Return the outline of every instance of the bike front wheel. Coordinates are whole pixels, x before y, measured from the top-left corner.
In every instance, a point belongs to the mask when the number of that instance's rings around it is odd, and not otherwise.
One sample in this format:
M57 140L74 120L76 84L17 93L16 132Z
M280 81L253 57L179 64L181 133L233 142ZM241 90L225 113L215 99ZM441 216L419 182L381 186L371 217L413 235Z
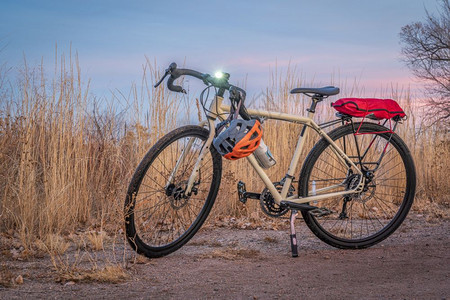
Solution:
M185 192L188 181L198 157L208 137L209 131L198 126L184 126L169 133L158 141L148 152L139 165L130 183L125 202L125 223L127 240L133 249L139 253L151 258L160 257L171 253L180 248L191 239L205 221L214 203L220 185L222 165L221 157L213 147L207 151L202 161L190 194Z
M319 208L310 212L302 212L304 220L313 233L323 241L335 247L355 249L369 247L383 240L393 233L402 223L411 207L415 195L416 179L414 164L410 152L405 144L397 134L387 132L388 128L372 123L363 123L356 135L352 123L335 129L329 133L330 138L336 143L363 173L365 185L362 192L344 196L331 197L313 204ZM315 194L336 192L355 189L361 178L349 164L343 162L326 139L322 139L314 147L306 159L301 171L299 185L299 196L304 197Z

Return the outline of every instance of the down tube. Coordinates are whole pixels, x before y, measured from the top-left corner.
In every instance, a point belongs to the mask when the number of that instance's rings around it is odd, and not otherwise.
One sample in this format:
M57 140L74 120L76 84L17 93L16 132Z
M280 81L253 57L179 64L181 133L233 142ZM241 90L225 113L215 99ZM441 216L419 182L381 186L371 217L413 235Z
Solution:
M260 167L253 154L251 154L251 155L247 157L248 163L249 162L257 173L268 189L269 191L272 195L274 199L277 204L280 204L282 198L280 194L275 187L270 179L262 168Z

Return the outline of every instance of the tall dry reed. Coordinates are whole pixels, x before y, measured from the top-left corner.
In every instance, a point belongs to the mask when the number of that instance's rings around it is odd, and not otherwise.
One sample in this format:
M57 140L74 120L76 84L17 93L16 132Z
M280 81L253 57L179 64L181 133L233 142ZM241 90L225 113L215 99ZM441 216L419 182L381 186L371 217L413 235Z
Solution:
M190 103L162 87L155 90L152 86L161 73L154 62L147 61L143 70L143 79L139 87L133 86L128 95L114 93L110 99L100 100L91 95L88 82L84 83L76 58L69 57L68 62L61 56L54 77L49 80L44 74L43 66L31 69L25 64L20 81L12 84L12 90L5 84L0 85L0 199L0 231L11 231L19 234L26 247L36 238L44 239L47 235L69 233L77 229L90 227L117 228L122 224L122 208L128 183L139 161L152 144L165 133L184 122L182 117L176 118L172 116L196 114L195 96ZM404 107L410 117L399 129L400 136L406 140L415 160L418 177L417 207L425 207L431 202L448 205L450 188L446 174L449 167L449 150L448 129L435 124L429 127L422 119L420 108L414 102L414 96L407 91L396 88L384 90L378 95L364 95L364 89L355 84L348 88L345 83L329 82L342 87L341 96L373 96L394 98ZM291 88L315 84L305 82L293 68L281 73L273 70L271 82L259 99L249 99L248 103L268 109L305 114L309 103L307 96L289 94ZM225 161L221 189L216 205L215 213L239 216L247 216L257 211L258 202L250 203L243 207L237 199L236 184L239 179L245 181L249 190L260 192L264 188L255 174L244 160L232 164ZM302 126L284 122L269 120L264 125L264 139L276 158L278 164L268 171L273 181L282 180ZM333 118L334 113L327 100L319 106L315 119L319 123ZM312 134L303 154L302 158L318 139ZM126 106L120 109L118 103Z

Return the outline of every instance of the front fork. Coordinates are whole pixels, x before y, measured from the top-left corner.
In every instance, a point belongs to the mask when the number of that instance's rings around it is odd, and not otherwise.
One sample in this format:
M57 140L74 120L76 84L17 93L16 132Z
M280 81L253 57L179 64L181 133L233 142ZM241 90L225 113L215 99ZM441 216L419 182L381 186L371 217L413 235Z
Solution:
M209 150L213 141L215 134L214 120L208 119L209 129L209 135L200 152L190 176L185 189L185 195L191 195L194 184L199 176L199 170L202 162L205 156ZM167 190L172 183L173 185L174 178L180 166L183 165L186 156L190 151L194 143L195 138L191 138L186 146L183 150L178 160L167 181L165 188ZM199 126L204 126L207 122L202 122Z
M214 122L218 116L221 120L222 112L221 107L223 99L224 98L220 96L216 96L212 101L209 108L207 115L207 121L200 122L199 126L204 127L207 123L209 127L209 135L200 152L190 176L185 190L185 195L189 196L191 194L194 184L199 176L199 170L202 162L206 154L210 149L212 143L215 136L215 126ZM192 147L193 143L195 139L191 139L186 147L182 152L179 159L176 164L174 169L169 176L168 181L165 187L167 191L167 188L174 182L172 182L177 171L184 161L185 157Z
M210 119L208 119L209 129L209 135L200 152L199 156L198 156L195 164L188 181L187 186L185 191L186 195L190 195L191 193L192 188L199 175L199 170L205 156L210 149L213 140L215 136L215 133L214 120Z

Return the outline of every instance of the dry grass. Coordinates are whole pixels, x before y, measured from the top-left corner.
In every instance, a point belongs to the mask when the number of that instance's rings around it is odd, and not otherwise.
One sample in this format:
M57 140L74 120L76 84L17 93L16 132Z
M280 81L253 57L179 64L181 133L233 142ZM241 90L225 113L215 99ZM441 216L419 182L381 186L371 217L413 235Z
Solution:
M2 264L0 267L0 287L10 287L14 285L14 279L16 278L15 276L10 270L7 266Z
M127 97L118 93L113 95L111 101L102 103L90 94L89 83L85 84L75 59L62 57L52 79L45 78L43 66L32 69L25 65L19 82L12 82L14 93L4 85L0 87L0 232L16 232L24 249L32 249L36 243L55 257L62 255L68 247L63 237L75 232L79 229L102 228L107 232L117 232L123 225L123 203L128 183L138 163L150 146L166 132L184 122L181 118L172 118L179 111L180 96L161 88L154 90L151 85L160 74L155 63L147 62L140 91L134 86ZM399 129L399 134L407 143L414 157L418 178L418 188L414 209L426 212L429 208L436 217L449 218L441 206L448 208L450 187L447 173L450 167L450 151L448 128L443 128L436 124L428 127L421 119L422 109L413 103L417 100L406 91L396 88L382 91L379 95L364 95L364 89L356 85L348 87L338 82L330 82L341 87L343 93L339 96L371 96L395 98L404 107L410 117ZM226 215L236 220L236 228L254 228L263 215L260 211L258 203L250 201L244 206L237 200L236 185L237 180L245 180L248 190L259 192L264 188L255 173L248 168L246 160L233 163L224 161L221 191L213 211L213 218ZM293 69L283 74L273 71L273 78L263 97L253 104L268 109L304 114L309 102L304 96L288 94L291 88L313 84L303 82ZM302 126L270 120L264 124L264 139L277 160L277 165L268 171L273 181L278 181L283 177L290 158L290 153L286 153L286 147L294 148ZM102 233L89 233L86 237L89 247L95 250L103 250L105 237ZM318 123L334 118L328 102L320 105L316 117ZM191 102L183 104L192 110L186 114L196 115L195 97ZM110 272L115 269L97 269L88 274L93 278L98 274ZM317 139L313 136L304 149L310 149ZM107 104L112 102L127 103L127 108ZM65 261L54 258L55 265L64 265ZM71 274L70 268L63 274Z
M98 268L94 267L90 269L75 268L69 271L58 272L58 276L55 280L62 282L89 282L112 283L119 283L124 281L128 279L129 275L123 267L119 265L114 264L108 265L102 268Z
M51 255L61 255L65 253L69 248L70 247L70 243L65 240L65 238L59 235L55 234L48 234L44 240L38 240L34 243L40 251L48 252Z
M275 244L279 242L277 239L269 236L267 236L264 238L264 242L272 244Z
M89 232L86 235L87 238L90 243L90 247L94 250L98 251L104 249L104 243L105 239L107 236L106 232L102 231L99 232L93 231Z
M63 239L59 236L54 235L50 235L46 242L37 241L36 245L45 249L49 256L56 275L55 281L60 282L93 282L116 283L121 282L129 278L129 275L121 263L117 262L116 258L105 254L106 259L98 259L96 252L104 249L104 243L106 239L106 234L102 231L98 232L92 231L75 238L72 237L70 242ZM78 245L74 251L66 251L73 244ZM90 243L88 246L86 243L86 238ZM114 242L112 247L114 250Z

